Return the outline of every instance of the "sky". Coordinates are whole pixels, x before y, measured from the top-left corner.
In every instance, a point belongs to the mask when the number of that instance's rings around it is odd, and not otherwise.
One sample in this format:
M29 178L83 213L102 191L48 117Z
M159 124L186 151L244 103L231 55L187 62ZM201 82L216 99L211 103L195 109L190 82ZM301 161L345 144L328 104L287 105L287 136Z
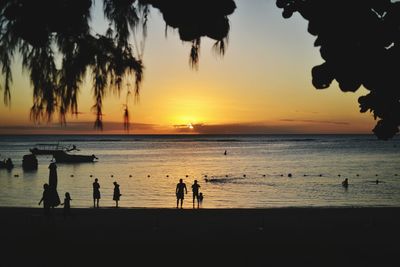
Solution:
M170 29L165 37L165 24L158 9L152 9L148 24L148 30L143 57L145 67L139 102L129 99L131 123L129 134L288 134L370 133L376 122L369 113L363 114L359 113L357 98L368 93L363 87L356 93L341 93L335 81L327 90L316 90L311 83L311 68L322 63L318 48L313 46L315 38L307 32L307 22L298 13L289 19L282 19L281 10L275 6L275 0L236 0L237 10L229 16L231 28L227 50L224 56L216 55L212 48L214 41L203 37L198 71L189 67L190 43L182 43L176 30ZM90 82L85 83L79 96L79 117L68 116L67 125L61 127L56 118L50 123L35 124L29 118L29 112L32 105L32 88L29 82L28 74L21 71L21 61L17 58L14 65L11 106L6 106L0 101L0 134L125 134L123 127L123 113L126 91L125 87L120 95L109 94L104 101L104 130L100 131L93 129L95 117L90 108L94 104ZM105 24L98 15L99 5L95 6L93 28L100 32L105 28Z

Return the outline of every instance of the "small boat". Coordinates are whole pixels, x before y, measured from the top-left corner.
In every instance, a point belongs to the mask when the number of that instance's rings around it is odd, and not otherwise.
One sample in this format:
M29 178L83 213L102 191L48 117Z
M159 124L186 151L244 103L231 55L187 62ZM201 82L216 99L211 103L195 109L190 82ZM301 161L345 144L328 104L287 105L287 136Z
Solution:
M94 155L82 155L68 154L67 152L63 151L58 151L52 154L54 158L57 163L78 163L91 162L95 162L95 159L99 159Z
M69 146L60 145L59 143L55 144L38 144L33 148L29 149L32 154L35 155L53 155L54 153L63 152L70 152L74 150L78 150L75 145Z
M35 155L33 154L28 154L23 156L22 166L24 171L37 170L38 168L38 161Z

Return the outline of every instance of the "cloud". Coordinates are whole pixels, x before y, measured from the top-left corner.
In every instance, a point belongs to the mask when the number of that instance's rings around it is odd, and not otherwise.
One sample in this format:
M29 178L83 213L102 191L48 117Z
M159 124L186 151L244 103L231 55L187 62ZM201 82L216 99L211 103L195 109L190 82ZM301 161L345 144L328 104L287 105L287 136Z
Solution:
M121 133L125 133L123 123L119 122L103 122L104 127L103 131L99 131L94 129L94 122L70 122L63 126L58 123L54 123L35 125L16 125L0 126L0 134L106 134ZM130 128L132 133L140 133L144 132L147 133L156 132L158 129L157 125L152 124L138 123L131 123Z
M239 123L217 124L209 124L203 123L187 125L188 124L181 124L165 126L156 124L136 123L131 123L129 134L303 134L322 133L326 134L331 133L367 133L368 127L348 123L348 122L324 120L308 120L282 119L275 122L257 122ZM104 122L104 131L98 131L93 128L93 122L69 122L65 128L59 124L55 123L40 125L27 125L5 126L0 126L0 134L6 135L7 134L127 134L123 127L123 123L119 122Z
M349 125L349 123L347 122L334 121L318 120L304 120L286 119L282 119L279 121L286 122L302 123L306 123L327 124L344 125Z
M194 124L192 129L186 128L181 128L180 131L188 132L193 131L200 134L271 134L294 133L298 133L298 131L290 126L282 125L272 125L260 123L234 123L230 124L215 124L211 125L203 124Z
M365 129L356 125L351 124L347 122L323 120L305 120L283 119L276 122L264 122L217 124L193 124L191 129L188 125L174 125L176 133L189 134L189 133L206 134L314 134L345 133L366 133Z

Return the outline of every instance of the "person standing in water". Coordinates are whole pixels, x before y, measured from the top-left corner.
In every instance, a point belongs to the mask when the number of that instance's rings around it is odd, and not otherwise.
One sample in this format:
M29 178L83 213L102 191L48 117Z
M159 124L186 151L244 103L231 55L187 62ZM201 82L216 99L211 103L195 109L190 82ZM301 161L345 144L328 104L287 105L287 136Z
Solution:
M43 201L44 212L44 215L47 216L51 215L50 214L50 195L49 186L46 182L43 186L44 191L43 192L41 200L40 198L39 207Z
M119 184L116 182L112 183L114 184L114 187L113 200L116 201L116 208L118 208L118 202L120 199L121 194L120 193Z
M68 191L67 193L66 191L65 196L64 203L60 204L64 206L63 213L65 219L66 217L71 215L70 208L70 201L72 200Z
M98 180L96 177L95 180L93 184L93 198L94 208L96 208L96 201L97 203L97 208L99 208L99 199L101 198L100 189L99 191L100 187L100 183L99 185Z
M61 204L60 198L57 191L58 178L57 171L57 167L55 163L53 161L48 167L50 171L49 174L49 183L48 183L50 207L52 208L56 207Z
M348 184L349 186L348 182L348 178L347 178L342 182L342 186L345 188L348 188Z
M193 209L195 205L195 198L197 201L197 207L199 207L199 191L200 185L199 185L197 180L194 180L194 184L192 185L193 199Z
M200 192L198 198L199 202L199 206L202 206L203 199L204 197L202 192Z
M179 182L176 187L176 192L177 202L176 206L178 209L179 200L180 202L180 206L182 209L184 197L185 192L187 195L187 188L185 183L183 183L183 179L180 179Z

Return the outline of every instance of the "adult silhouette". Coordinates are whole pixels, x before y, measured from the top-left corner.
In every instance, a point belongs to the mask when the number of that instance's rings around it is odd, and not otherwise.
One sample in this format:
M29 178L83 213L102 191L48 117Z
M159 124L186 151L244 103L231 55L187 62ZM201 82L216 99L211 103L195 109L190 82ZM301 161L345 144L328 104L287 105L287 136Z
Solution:
M116 203L116 207L118 208L118 203L120 199L121 194L120 191L120 187L119 189L120 185L116 182L113 182L114 186L113 199Z
M48 167L50 171L49 174L49 181L48 185L49 191L49 204L51 208L57 207L61 203L60 198L57 191L58 178L57 173L57 167L55 163L53 161Z
M195 205L195 198L197 201L197 207L199 207L199 201L200 203L199 196L199 191L200 185L199 185L197 180L194 180L194 184L192 185L193 201L193 208Z
M99 191L100 187L100 183L99 185L98 180L96 177L95 180L93 183L93 200L94 208L96 208L96 202L97 204L97 208L99 208L99 201L101 197L100 190Z
M185 183L183 183L183 179L180 179L179 182L176 187L176 192L177 202L176 206L178 209L179 202L180 200L180 206L182 209L184 197L185 192L187 195L187 188Z

